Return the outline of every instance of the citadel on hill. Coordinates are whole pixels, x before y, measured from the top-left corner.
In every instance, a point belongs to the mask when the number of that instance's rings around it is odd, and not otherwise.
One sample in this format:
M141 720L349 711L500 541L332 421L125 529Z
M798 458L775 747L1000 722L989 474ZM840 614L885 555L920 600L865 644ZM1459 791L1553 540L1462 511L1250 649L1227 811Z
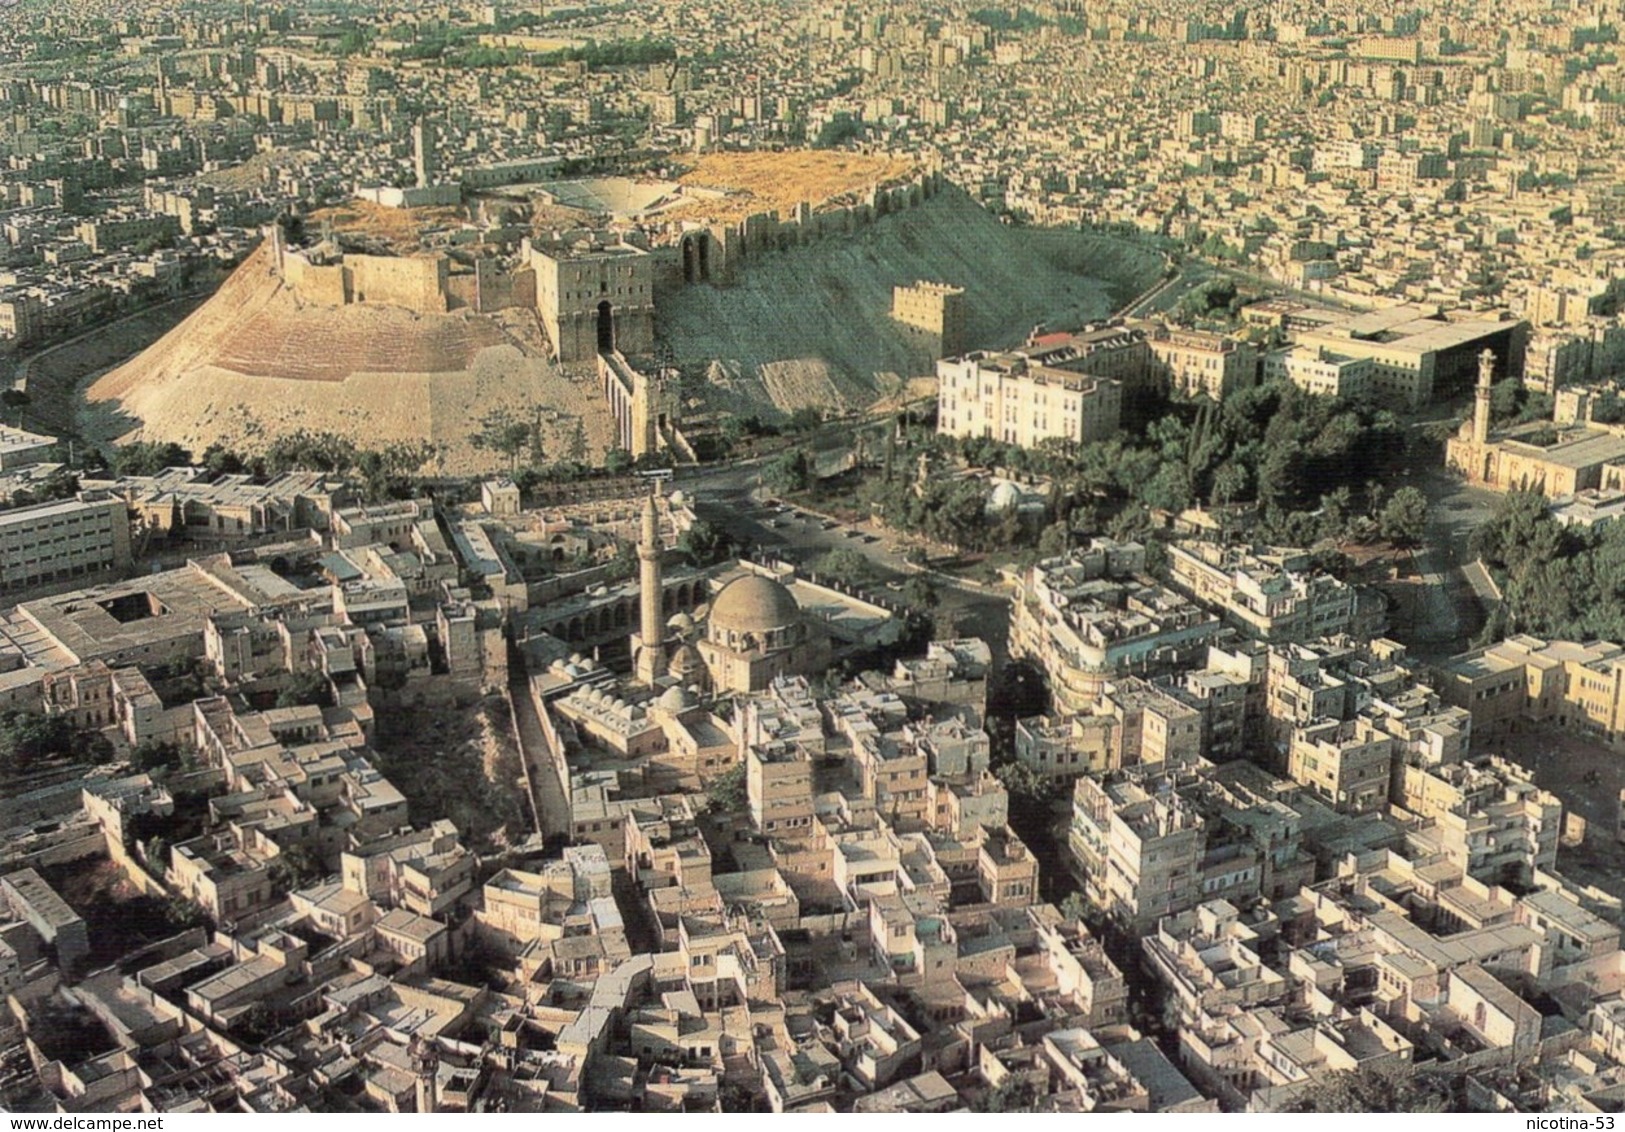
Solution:
M783 414L803 407L862 409L889 382L929 372L933 360L978 334L1008 334L1005 312L1046 317L1056 296L1044 288L1067 270L1050 264L1019 288L1005 284L1015 265L997 262L1020 239L959 198L938 174L915 174L833 199L711 224L663 220L661 204L694 208L679 186L606 226L530 231L502 219L518 206L492 206L489 224L464 227L476 242L388 255L377 239L333 228L294 244L277 224L264 228L264 242L218 294L148 351L96 381L89 394L113 432L140 423L140 437L203 447L215 442L251 447L300 429L359 436L364 421L368 443L428 441L441 471L467 470L491 459L474 440L492 415L534 423L556 454L578 430L592 453L621 448L635 458L662 452L687 461L719 413ZM898 256L882 270L899 283L863 282L872 307L857 321L829 289L852 265L806 273L850 246ZM918 281L915 269L931 270L936 243L963 220L972 227L956 237L990 261L959 286ZM791 324L761 317L755 285L780 287L793 276L804 295L787 297L812 322ZM729 366L740 377L722 386L678 388L672 360L690 369ZM972 298L1000 293L993 307L973 318L966 288ZM810 335L827 343L806 354L801 339ZM696 303L718 310L695 320Z
M1216 14L1183 1L788 5L778 0L284 7L191 0L160 8L18 0L0 27L0 717L0 1109L56 1120L96 1113L935 1113L1570 1112L1609 1122L1625 1096L1625 274L1619 5L1244 5Z

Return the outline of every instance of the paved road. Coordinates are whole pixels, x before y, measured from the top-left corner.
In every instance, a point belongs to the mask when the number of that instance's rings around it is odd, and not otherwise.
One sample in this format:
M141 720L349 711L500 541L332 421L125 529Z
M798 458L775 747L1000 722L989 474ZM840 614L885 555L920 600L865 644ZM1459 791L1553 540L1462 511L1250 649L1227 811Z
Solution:
M1471 533L1492 515L1500 497L1495 493L1468 485L1443 470L1431 468L1417 478L1417 485L1428 498L1428 523L1425 546L1417 553L1416 562L1424 583L1419 624L1404 628L1403 636L1423 659L1443 659L1466 648L1496 599L1470 548Z
M1180 266L1178 273L1135 299L1120 312L1124 316L1133 318L1142 317L1156 312L1172 310L1188 294L1206 283L1216 276L1217 271L1209 265L1199 262L1188 262Z
M61 435L76 435L81 386L87 377L116 366L167 332L173 324L161 322L154 326L155 334L149 339L143 334L130 343L130 323L172 311L183 317L209 297L214 286L191 290L173 298L131 312L113 320L99 323L65 340L49 344L13 361L10 381L11 387L29 393L33 403L27 411L31 425ZM103 337L111 338L118 348L109 353L109 364L88 366L82 373L35 378L34 370L39 363L57 353L83 347Z

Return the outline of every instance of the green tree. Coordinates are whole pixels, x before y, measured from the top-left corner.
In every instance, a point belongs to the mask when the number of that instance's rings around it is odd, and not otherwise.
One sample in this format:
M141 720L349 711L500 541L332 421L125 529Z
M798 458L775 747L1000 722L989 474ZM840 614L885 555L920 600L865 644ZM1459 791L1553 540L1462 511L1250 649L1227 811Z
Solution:
M584 464L587 460L589 449L588 441L583 422L579 418L573 423L566 446L566 454L568 459L579 464Z
M823 413L815 407L805 406L795 410L785 423L785 431L789 433L802 433L814 430L823 422Z
M326 874L325 867L317 854L307 846L295 843L276 855L267 868L267 877L275 891L283 895L321 880Z
M533 462L541 463L543 456L539 435L539 425L516 418L506 410L499 409L487 415L481 422L481 428L471 439L475 447L495 452L508 459L510 470L517 469L521 454L530 446Z
M1242 500L1250 487L1250 477L1244 464L1231 461L1226 461L1217 468L1212 477L1210 495L1210 502L1216 506L1224 506Z
M342 57L346 57L357 54L363 54L368 50L370 45L366 33L360 29L351 28L345 31L335 45L336 54Z
M700 517L679 537L678 548L693 566L701 568L712 566L738 556L739 548L734 540L725 530Z
M1085 919L1091 911L1089 903L1080 892L1072 892L1065 897L1058 908L1063 918L1069 923Z
M1422 542L1426 533L1428 506L1427 499L1421 490L1409 485L1396 490L1382 510L1379 525L1383 537L1396 544L1414 546Z
M180 765L182 756L180 748L174 743L148 739L139 744L132 750L129 760L134 768L142 772L174 768Z
M9 709L0 715L0 773L25 774L46 760L65 756L74 757L76 761L93 761L106 743L99 735L79 733L65 718Z
M1042 559L1052 558L1065 554L1072 544L1072 533L1066 521L1058 521L1046 526L1040 535L1037 550Z
M899 596L905 604L914 609L925 611L936 609L940 603L940 596L935 586L923 576L913 575L906 579L900 587Z
M0 405L9 410L15 410L15 419L17 427L22 428L24 411L31 402L29 395L23 390L15 388L11 388L0 392Z
M170 844L162 835L153 835L141 846L141 854L148 871L160 879L166 875L170 861Z
M839 112L821 127L814 142L814 149L834 149L860 136L863 131L861 125L848 114L844 112Z
M249 469L240 455L216 442L205 449L200 462L211 477L229 474L241 474Z
M782 495L804 491L812 484L813 468L811 458L806 449L796 448L781 454L763 468L761 475L762 485L772 492Z
M138 442L117 448L112 459L112 469L117 476L148 476L155 475L170 467L190 467L194 460L190 451L172 442Z
M717 813L729 815L741 813L745 810L747 803L746 765L742 762L730 768L712 782L707 792L709 808Z
M320 669L304 668L293 673L288 683L278 695L276 702L278 708L301 706L324 706L331 703L331 686L327 676Z
M814 562L813 569L819 576L852 586L860 586L872 580L875 575L874 567L863 554L849 547L835 547L828 551Z
M1035 768L1024 762L1012 759L994 768L994 773L1009 794L1009 809L1013 824L1025 828L1042 823L1049 818L1051 801L1056 795L1050 782Z
M164 902L164 921L179 932L183 932L192 927L201 927L208 923L208 918L194 902L184 897L172 897ZM167 855L163 862L167 867Z

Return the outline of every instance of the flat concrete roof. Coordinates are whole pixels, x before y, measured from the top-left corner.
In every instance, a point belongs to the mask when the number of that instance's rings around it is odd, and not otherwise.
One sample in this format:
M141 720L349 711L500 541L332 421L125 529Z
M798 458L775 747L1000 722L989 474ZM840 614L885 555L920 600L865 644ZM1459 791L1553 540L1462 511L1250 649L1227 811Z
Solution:
M169 646L180 638L202 635L207 618L214 613L250 609L251 603L230 592L194 563L185 567L127 581L20 603L17 608L19 617L33 624L49 642L69 654L72 664L114 656L156 646Z

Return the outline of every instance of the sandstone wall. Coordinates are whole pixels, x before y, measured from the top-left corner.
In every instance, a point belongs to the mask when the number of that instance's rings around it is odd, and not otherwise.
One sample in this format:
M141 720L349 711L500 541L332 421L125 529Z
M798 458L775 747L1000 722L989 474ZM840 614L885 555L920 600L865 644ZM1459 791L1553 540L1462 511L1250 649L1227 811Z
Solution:
M478 309L478 283L475 275L471 273L449 275L447 286L448 310L455 310L467 308Z
M355 302L386 303L425 313L444 313L448 308L448 261L443 257L388 257L347 254L343 264L352 282L351 291Z
M348 275L342 265L312 265L304 255L290 251L282 256L282 270L284 283L306 302L324 305L343 305L351 301Z

